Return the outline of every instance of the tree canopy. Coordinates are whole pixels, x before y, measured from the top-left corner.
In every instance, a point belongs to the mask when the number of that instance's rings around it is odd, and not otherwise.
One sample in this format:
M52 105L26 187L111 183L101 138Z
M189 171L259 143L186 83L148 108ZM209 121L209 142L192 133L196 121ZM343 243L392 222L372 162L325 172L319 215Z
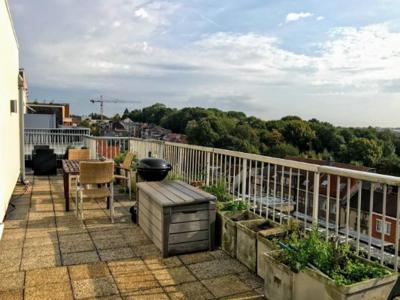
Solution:
M146 108L123 112L123 117L127 116L134 121L154 123L177 133L186 134L189 143L199 145L223 148L233 150L279 157L292 156L299 156L323 159L332 158L337 161L347 163L353 163L375 168L380 172L395 175L400 175L400 136L389 130L378 130L372 127L364 128L358 128L336 127L332 124L314 119L304 120L297 116L286 116L279 120L262 120L253 116L247 116L242 112L230 111L226 112L213 108L190 107L179 109L169 108L162 104L157 103Z

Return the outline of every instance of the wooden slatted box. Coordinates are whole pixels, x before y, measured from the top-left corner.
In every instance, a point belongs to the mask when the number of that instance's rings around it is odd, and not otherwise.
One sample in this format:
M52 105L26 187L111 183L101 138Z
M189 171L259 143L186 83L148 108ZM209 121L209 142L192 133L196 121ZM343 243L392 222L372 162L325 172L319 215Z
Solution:
M142 182L137 184L138 200L138 224L143 229L146 234L162 252L163 257L167 257L173 255L214 249L215 217L216 213L215 208L215 196L180 181L164 181L162 182Z

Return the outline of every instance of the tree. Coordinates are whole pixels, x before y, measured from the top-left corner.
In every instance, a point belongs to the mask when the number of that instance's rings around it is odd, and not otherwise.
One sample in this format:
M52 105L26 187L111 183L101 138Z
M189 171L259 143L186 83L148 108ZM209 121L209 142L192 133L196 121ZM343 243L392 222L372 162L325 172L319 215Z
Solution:
M288 156L299 156L299 149L294 146L290 144L284 143L282 143L272 147L267 151L267 155L282 158L284 158Z
M264 144L269 147L273 147L276 146L281 143L284 142L284 138L283 136L278 130L274 129L271 131L267 131L267 130L260 132L260 142Z
M122 118L123 119L124 119L128 117L129 117L129 111L126 107L123 113Z
M173 109L169 108L167 108L164 104L158 103L155 104L145 108L143 110L142 109L143 119L147 121L145 122L152 123L159 125L162 118L165 117L173 112Z
M315 133L310 126L307 121L297 120L292 120L287 122L283 130L283 134L285 138L286 142L287 142L297 147L300 151L304 151L309 150L315 137Z
M189 143L199 145L207 146L212 147L219 137L217 133L213 129L211 125L209 120L205 118L198 121L194 120L188 122L186 130L187 138Z
M357 161L361 162L365 165L371 167L376 165L382 157L383 151L382 147L376 140L365 138L353 138L349 144L347 148L348 152L348 159L351 161Z

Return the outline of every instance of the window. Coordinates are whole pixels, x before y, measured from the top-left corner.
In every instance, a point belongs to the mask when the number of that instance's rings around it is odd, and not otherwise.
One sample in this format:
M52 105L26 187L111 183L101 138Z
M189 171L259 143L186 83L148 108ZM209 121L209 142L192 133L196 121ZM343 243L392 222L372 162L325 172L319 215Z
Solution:
M326 187L328 183L328 182L329 181L325 180L320 184L324 187Z
M385 230L384 234L386 235L390 235L391 231L391 223L389 222L385 222ZM382 232L382 220L377 220L376 223L376 231L380 233Z

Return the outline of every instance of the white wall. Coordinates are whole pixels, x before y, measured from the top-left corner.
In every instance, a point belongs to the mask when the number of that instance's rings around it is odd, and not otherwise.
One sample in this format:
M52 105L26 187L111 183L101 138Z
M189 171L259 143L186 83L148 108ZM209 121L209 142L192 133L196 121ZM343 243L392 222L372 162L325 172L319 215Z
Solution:
M2 222L11 196L19 175L20 168L19 129L19 114L22 108L18 107L18 113L10 113L10 100L18 100L19 93L18 88L19 62L18 44L15 35L8 5L6 0L0 0L0 223Z

